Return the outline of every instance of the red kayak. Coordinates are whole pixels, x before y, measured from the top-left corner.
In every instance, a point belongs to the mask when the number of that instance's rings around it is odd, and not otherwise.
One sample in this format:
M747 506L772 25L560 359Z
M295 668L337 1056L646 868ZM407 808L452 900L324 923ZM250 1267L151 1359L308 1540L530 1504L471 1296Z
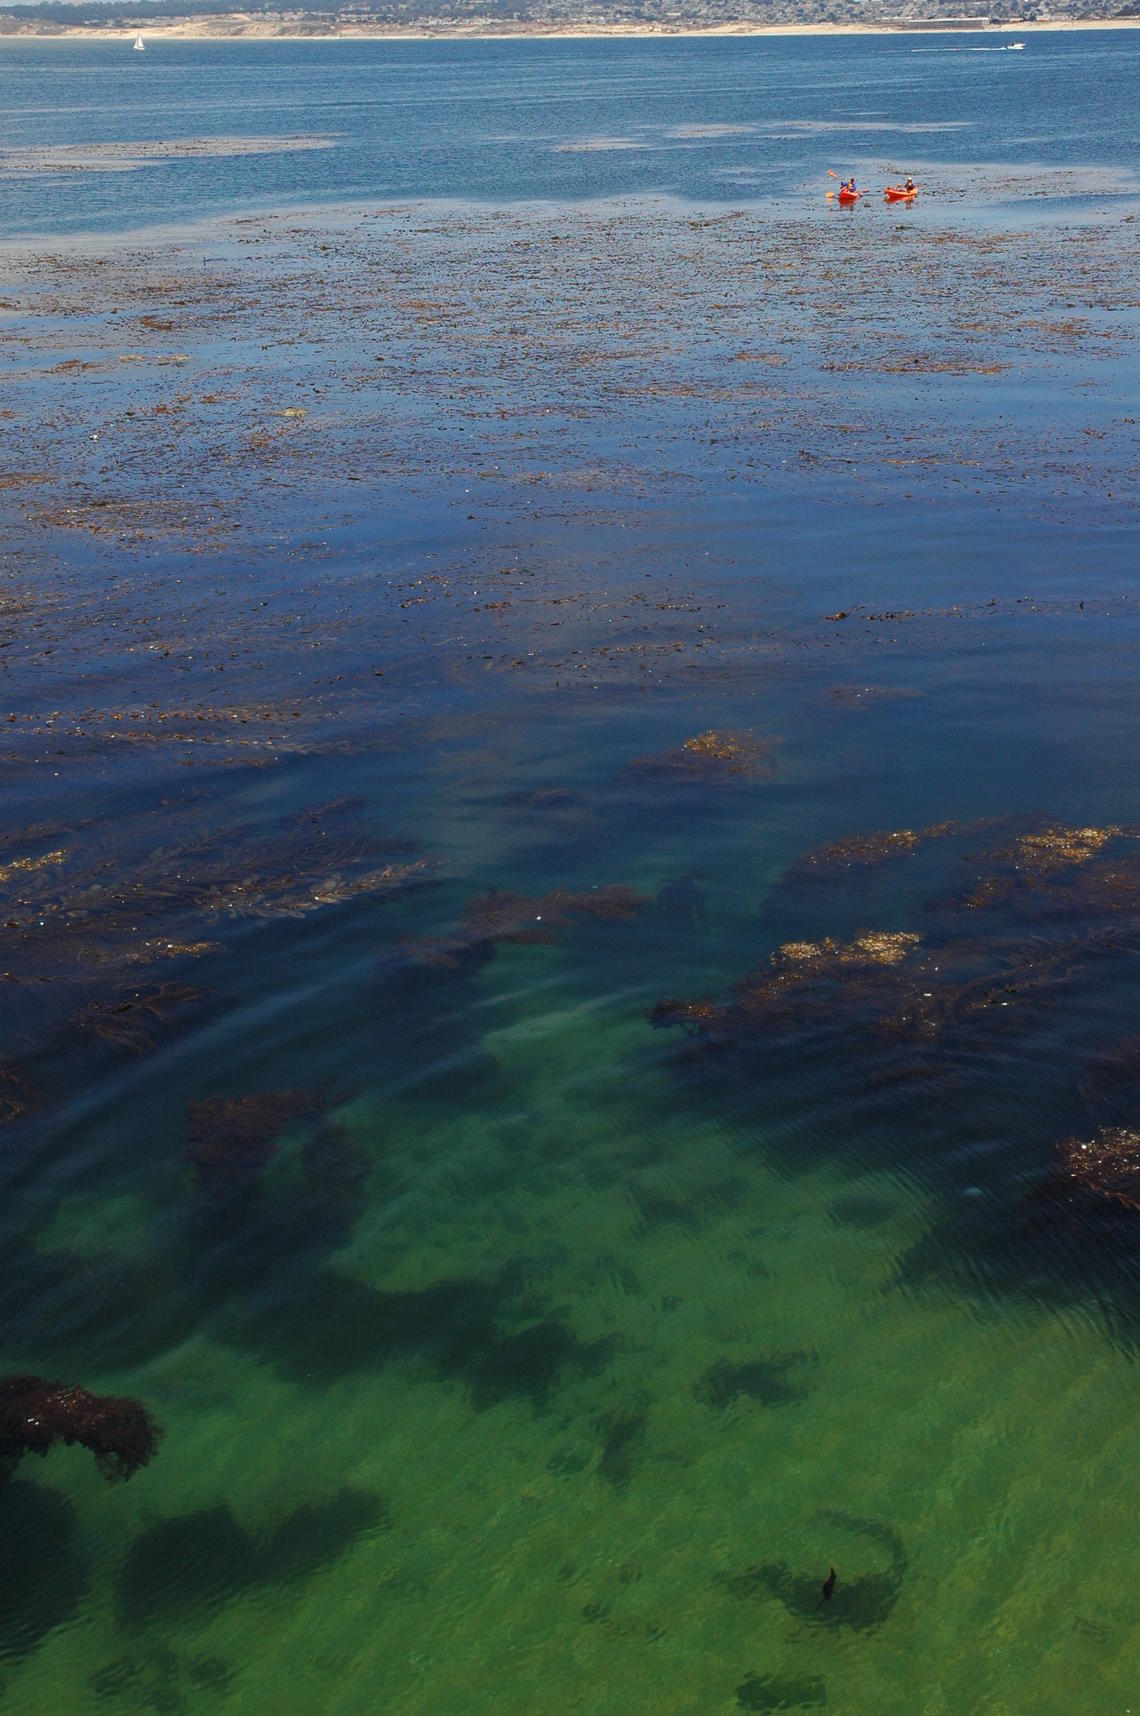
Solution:
M856 191L853 192L846 189L841 189L836 193L839 204L851 205L861 199L863 193Z
M887 186L884 191L885 199L892 202L910 202L917 196L918 190L917 186L909 190L904 187Z

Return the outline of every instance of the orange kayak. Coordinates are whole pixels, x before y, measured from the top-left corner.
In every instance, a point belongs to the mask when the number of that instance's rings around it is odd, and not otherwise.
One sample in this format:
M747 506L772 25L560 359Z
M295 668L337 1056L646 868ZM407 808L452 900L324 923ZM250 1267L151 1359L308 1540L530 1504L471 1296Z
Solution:
M887 201L911 201L917 196L918 190L917 186L909 191L902 187L889 186L885 188L884 195Z
M863 193L857 191L853 192L842 188L837 194L837 200L842 204L852 204L857 201L862 197Z

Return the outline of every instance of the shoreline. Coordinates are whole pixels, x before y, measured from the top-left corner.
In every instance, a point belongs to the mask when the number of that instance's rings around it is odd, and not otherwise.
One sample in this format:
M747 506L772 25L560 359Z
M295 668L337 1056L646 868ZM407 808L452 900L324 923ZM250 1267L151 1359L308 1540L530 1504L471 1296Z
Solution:
M521 25L518 29L445 28L399 29L350 27L325 34L295 34L252 21L236 28L217 29L209 18L141 26L141 34L153 41L268 42L542 40L612 39L650 40L661 39L881 36L930 38L1002 35L1022 36L1081 31L1134 30L1140 27L1139 17L1086 20L1015 21L990 24L978 30L911 28L890 24L803 23L789 24L736 23L706 27L584 24L580 26ZM130 41L140 29L115 29L90 26L34 27L29 24L0 37L0 43L19 41Z

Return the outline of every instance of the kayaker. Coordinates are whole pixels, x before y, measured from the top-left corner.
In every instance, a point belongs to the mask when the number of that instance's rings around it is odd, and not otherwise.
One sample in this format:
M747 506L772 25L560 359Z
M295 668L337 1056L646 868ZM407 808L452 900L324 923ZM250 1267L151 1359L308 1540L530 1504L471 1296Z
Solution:
M905 182L904 188L907 193L913 193L916 187L912 177L908 176Z

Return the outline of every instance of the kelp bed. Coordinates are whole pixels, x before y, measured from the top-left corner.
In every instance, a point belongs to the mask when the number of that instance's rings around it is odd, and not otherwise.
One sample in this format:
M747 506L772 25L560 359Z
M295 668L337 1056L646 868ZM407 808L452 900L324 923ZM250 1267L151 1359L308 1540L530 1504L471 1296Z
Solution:
M1105 1518L1126 1517L1130 1481L1112 1437L1132 1412L1140 1190L1140 1051L1131 1025L1140 934L1140 816L1129 764L1132 598L1119 531L1133 521L1135 225L1005 232L750 221L649 204L540 210L401 207L327 220L254 216L203 236L5 256L5 315L20 466L3 477L7 818L0 844L0 1115L7 1265L0 1293L3 1689L14 1710L68 1709L331 1708L330 1695L440 1716L511 1705L534 1710L909 1708L917 1673L932 1708L1072 1708L1073 1687L1125 1692L1137 1633L1122 1592L1122 1546L1075 1551L1048 1500L1080 1445ZM893 341L837 359L835 322L865 324L873 306ZM1043 1613L1064 1657L1054 1693L1038 1662ZM1044 515L1069 557L1038 565ZM76 1442L130 1486L103 1487Z
M626 207L455 209L412 204L328 217L249 217L155 248L141 241L3 256L7 419L21 430L2 480L6 519L26 547L6 564L2 606L22 664L40 675L12 697L8 761L162 746L187 763L251 762L333 742L386 707L384 677L411 651L443 649L470 668L573 689L600 682L653 683L719 666L727 650L784 657L791 641L772 623L740 637L740 591L711 587L706 566L667 556L647 584L602 547L587 567L538 544L570 516L578 532L728 492L740 506L774 488L793 506L894 502L980 506L1064 523L1094 506L1101 525L1133 518L1136 423L1116 380L1130 364L1137 328L1137 228L1128 221L990 232L907 223L866 232L822 220L755 219L741 210L708 221L667 203ZM993 587L924 611L843 613L918 630L1024 612L1025 591ZM118 658L115 701L86 699L69 665L112 649ZM1022 406L1080 371L1073 407L1039 420ZM868 329L854 374L835 375L836 328ZM367 562L377 539L397 550L383 571ZM834 644L801 624L796 646Z

